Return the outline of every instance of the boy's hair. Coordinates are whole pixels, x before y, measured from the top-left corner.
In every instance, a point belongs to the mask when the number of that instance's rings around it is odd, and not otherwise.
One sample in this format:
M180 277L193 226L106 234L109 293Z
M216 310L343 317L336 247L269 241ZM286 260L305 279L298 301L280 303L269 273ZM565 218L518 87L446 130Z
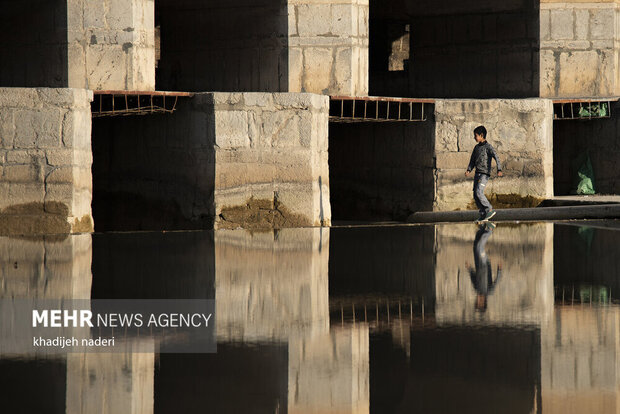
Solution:
M485 140L486 139L487 133L487 131L485 127L483 126L479 126L474 129L474 134L482 136Z

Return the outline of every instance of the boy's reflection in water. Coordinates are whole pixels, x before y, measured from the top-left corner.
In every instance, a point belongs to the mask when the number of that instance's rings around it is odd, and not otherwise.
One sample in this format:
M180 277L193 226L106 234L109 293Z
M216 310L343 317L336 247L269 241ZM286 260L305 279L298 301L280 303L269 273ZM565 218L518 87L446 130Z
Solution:
M501 264L498 265L495 280L493 280L493 273L490 261L485 251L485 246L496 225L488 222L480 225L475 238L473 247L475 268L466 263L471 279L473 285L477 293L475 309L485 313L487 306L487 298L492 292L501 276Z

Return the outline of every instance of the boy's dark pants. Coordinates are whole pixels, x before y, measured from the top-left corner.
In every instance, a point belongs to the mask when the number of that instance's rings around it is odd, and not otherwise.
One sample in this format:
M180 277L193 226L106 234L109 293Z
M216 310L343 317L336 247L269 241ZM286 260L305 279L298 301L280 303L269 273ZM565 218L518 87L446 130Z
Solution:
M482 217L492 209L492 207L485 195L484 192L489 179L489 175L479 173L475 173L474 180L474 184L473 191L474 199L479 210L481 217Z

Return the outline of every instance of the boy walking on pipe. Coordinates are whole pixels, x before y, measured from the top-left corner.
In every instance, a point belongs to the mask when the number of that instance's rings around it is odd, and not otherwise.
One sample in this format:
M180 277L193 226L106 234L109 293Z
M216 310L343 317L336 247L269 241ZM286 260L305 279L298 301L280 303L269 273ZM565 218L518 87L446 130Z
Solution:
M495 149L486 141L487 131L484 126L479 126L474 129L474 138L478 144L474 147L465 176L469 177L470 173L475 168L473 192L473 196L480 213L480 219L477 221L487 221L493 217L496 213L484 193L491 173L492 159L495 159L499 177L503 176L502 168Z

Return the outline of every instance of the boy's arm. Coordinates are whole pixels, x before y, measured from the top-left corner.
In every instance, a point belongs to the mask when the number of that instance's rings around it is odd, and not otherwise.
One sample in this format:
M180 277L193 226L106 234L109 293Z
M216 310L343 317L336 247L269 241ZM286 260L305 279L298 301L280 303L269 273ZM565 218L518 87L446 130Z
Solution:
M475 150L473 150L471 155L469 164L467 168L467 173L471 172L473 169L475 165L475 160L474 158Z
M497 166L498 173L501 173L502 171L502 167L499 159L495 150L492 146L489 146L489 151L492 158L496 160L495 161Z

